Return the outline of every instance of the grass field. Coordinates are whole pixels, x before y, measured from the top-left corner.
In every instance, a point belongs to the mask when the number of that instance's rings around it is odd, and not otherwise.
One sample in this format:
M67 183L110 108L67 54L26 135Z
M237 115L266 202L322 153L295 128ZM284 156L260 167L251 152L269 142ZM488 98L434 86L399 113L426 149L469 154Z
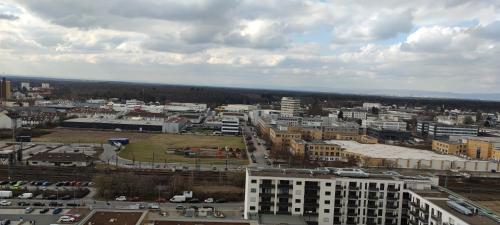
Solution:
M243 141L242 137L224 136L185 135L150 133L124 132L104 131L74 130L70 129L52 129L51 133L37 138L33 138L33 141L38 142L78 143L107 143L108 138L117 137L124 137L130 139L130 144L125 147L118 155L122 158L139 161L149 162L153 161L153 151L154 153L156 162L176 162L190 164L194 164L196 159L170 154L165 154L165 151L171 149L182 149L188 147L209 148L226 147L245 149L245 145ZM201 158L198 163L211 164L224 164L226 159ZM247 164L247 160L235 159L229 159L228 163L242 165Z
M245 147L242 137L222 136L210 136L188 135L162 134L158 134L146 139L134 142L132 142L128 145L119 154L120 157L128 159L134 159L138 161L144 161L149 162L153 161L153 152L155 162L177 162L190 164L191 163L195 163L195 159L177 155L167 154L165 152L170 149L183 149L187 147L210 148L222 148L227 147L244 149ZM200 158L198 163L209 164L224 164L226 159L213 158ZM247 163L247 160L235 159L229 159L228 163L241 165Z

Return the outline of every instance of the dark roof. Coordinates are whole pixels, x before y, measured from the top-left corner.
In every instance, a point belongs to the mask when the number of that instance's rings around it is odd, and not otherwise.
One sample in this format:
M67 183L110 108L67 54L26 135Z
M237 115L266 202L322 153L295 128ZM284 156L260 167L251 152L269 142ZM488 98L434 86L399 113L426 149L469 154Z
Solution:
M82 153L50 153L42 152L44 153L39 153L34 155L30 158L27 160L34 161L40 161L59 162L84 162L93 160L93 157L86 155Z

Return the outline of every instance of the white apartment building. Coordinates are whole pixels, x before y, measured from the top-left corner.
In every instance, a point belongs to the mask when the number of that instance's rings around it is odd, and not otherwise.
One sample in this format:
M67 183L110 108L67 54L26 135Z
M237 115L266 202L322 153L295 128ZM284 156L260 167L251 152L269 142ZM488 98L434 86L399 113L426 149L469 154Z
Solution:
M288 117L294 116L298 116L301 112L300 99L298 99L290 97L282 97L281 102L281 115L284 116L290 116Z
M423 198L415 190L423 192L432 191L433 185L437 185L437 178L403 176L395 172L391 172L379 174L369 174L357 169L337 169L337 171L331 171L327 169L318 170L296 169L269 169L263 170L247 169L246 176L244 219L254 219L263 214L301 216L307 223L322 225L451 225L464 225L495 224L497 223L474 223L474 219L466 221L460 220L455 216L456 212L443 213L450 209L440 209L440 219L449 223L429 223L430 219L423 217L422 221L415 223L410 223L416 221L411 215L411 202L417 202L416 198ZM429 216L429 210L423 213ZM437 215L437 212L431 211Z
M346 110L342 111L343 113L343 117L345 118L362 119L360 120L366 119L368 114L367 110L359 109L349 109L351 110Z
M240 131L239 127L240 125L239 119L234 117L223 117L222 120L221 132L224 134L233 135L239 135Z
M381 103L374 103L367 102L363 103L363 108L368 109L374 108L373 107L381 109L380 108L382 107Z

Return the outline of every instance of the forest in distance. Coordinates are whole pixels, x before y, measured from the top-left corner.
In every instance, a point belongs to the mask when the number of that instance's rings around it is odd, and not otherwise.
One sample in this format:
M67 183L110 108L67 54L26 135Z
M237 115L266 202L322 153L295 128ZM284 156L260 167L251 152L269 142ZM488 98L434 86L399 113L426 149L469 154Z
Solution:
M13 86L18 86L20 82L28 81L34 84L48 81L54 89L51 99L69 99L76 100L118 98L122 100L129 99L138 99L147 102L186 102L205 103L212 107L224 104L252 104L271 105L280 101L282 96L299 97L304 105L310 105L319 104L323 107L349 107L358 106L365 102L378 102L384 105L393 105L415 107L424 107L430 109L436 109L443 106L447 108L454 108L462 110L479 110L485 112L495 112L500 111L500 101L487 101L441 98L401 97L334 93L255 89L175 85L125 82L101 81L72 80L64 79L24 78L10 77Z

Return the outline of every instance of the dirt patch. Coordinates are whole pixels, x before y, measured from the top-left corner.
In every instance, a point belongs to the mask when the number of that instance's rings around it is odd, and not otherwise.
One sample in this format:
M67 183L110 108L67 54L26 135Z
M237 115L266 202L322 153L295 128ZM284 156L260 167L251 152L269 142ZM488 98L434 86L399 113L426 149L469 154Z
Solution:
M142 212L104 212L100 211L102 212L97 212L84 224L101 225L135 225L139 220L142 214Z

